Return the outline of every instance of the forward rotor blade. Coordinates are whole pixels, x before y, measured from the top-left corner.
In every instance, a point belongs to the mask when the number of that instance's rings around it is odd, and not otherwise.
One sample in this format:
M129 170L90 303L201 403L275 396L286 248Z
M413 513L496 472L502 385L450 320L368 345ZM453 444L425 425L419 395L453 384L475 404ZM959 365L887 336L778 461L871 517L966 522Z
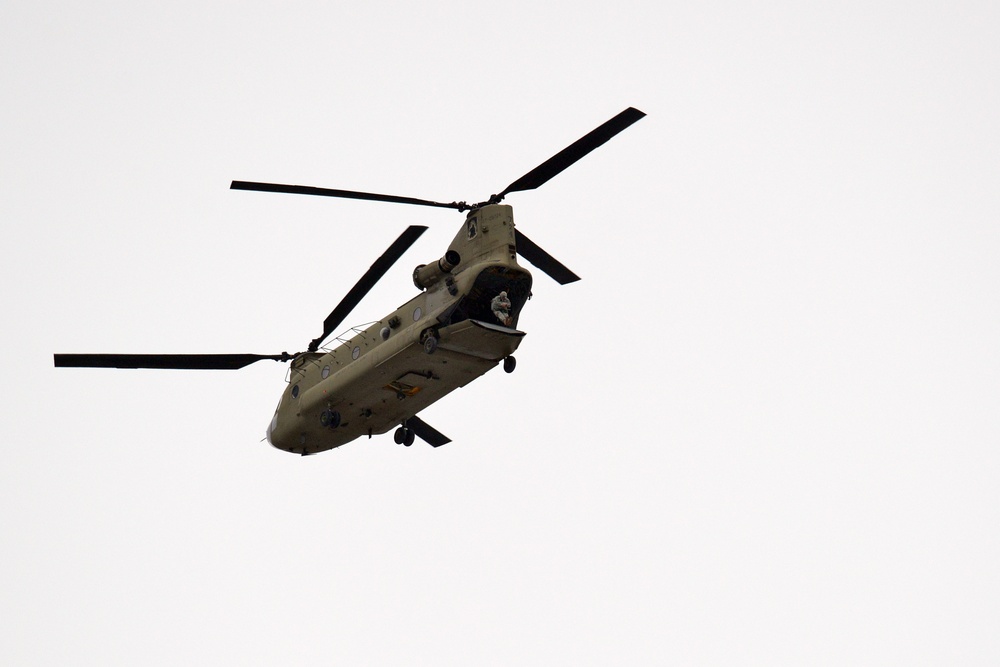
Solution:
M558 282L563 285L580 280L578 276L515 228L515 240L517 253Z
M406 420L405 425L413 431L413 433L435 448L451 442L449 438L442 434L422 420L418 416L414 416Z
M628 127L645 116L645 113L630 107L558 153L545 162L512 183L500 194L495 197L498 202L508 193L535 189L557 175L593 150L597 148Z
M322 335L311 342L309 346L309 351L316 351L321 343L334 331L387 271L426 230L426 226L409 226L375 262L324 321L324 330Z
M92 368L151 369L235 370L239 369L261 360L269 359L277 361L288 361L296 356L283 353L279 355L236 354L54 354L54 367L87 367Z
M313 195L408 204L447 208L455 209L461 211L469 208L462 202L445 203L408 197L353 191L322 188L308 186L236 181L232 181L230 189L270 192Z

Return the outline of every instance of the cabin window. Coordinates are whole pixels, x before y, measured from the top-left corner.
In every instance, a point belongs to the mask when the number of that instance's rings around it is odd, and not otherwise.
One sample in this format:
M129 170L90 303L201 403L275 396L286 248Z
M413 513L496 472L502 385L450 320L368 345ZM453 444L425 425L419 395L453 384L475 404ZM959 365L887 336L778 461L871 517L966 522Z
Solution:
M413 319L415 322L420 320L422 316L422 311L420 307L418 307L420 306L416 307L413 313Z
M359 358L361 352L360 347L357 346L353 348L352 353L352 359L356 360L357 359Z
M291 394L293 398L297 398L299 394L299 384L298 386L297 384L293 386L291 390Z
M329 365L323 367L321 374L322 378L325 379L329 376L331 370Z

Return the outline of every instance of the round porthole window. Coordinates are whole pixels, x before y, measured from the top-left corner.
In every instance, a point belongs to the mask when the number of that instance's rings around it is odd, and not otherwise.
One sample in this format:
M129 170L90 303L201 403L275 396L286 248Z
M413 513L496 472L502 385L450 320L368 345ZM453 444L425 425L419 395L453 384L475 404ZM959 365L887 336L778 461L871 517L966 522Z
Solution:
M321 372L321 375L323 379L325 379L329 376L330 372L330 367L325 365Z
M359 358L360 354L360 347L354 347L352 353L352 358L355 360Z
M413 313L413 320L416 321L420 320L422 316L422 311L420 307L418 307L420 306L416 307Z
M291 395L293 398L297 398L299 394L299 385L294 385L291 390Z
M380 331L380 336L382 340L387 340L390 336L391 332L389 327L383 327Z

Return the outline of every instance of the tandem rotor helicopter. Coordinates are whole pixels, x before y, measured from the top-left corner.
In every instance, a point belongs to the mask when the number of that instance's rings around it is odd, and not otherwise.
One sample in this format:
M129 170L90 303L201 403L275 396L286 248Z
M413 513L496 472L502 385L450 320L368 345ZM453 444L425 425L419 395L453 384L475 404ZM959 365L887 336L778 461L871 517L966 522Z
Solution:
M395 427L394 442L410 446L417 436L436 448L451 441L417 416L424 408L502 363L505 372L513 372L516 363L513 355L525 333L516 328L521 310L531 295L532 275L516 261L519 255L562 285L580 278L514 227L512 207L500 203L509 193L536 189L643 117L644 113L631 106L481 203L441 202L389 195L294 185L233 181L230 189L315 195L449 208L466 213L466 220L443 256L430 264L415 267L412 283L422 292L379 321L362 329L356 328L323 344L384 274L428 228L410 225L386 250L325 319L322 334L310 342L306 351L290 354L54 354L55 367L145 368L150 369L239 369L263 359L290 362L288 383L266 432L266 438L275 448L305 456L335 448L360 437L386 433Z

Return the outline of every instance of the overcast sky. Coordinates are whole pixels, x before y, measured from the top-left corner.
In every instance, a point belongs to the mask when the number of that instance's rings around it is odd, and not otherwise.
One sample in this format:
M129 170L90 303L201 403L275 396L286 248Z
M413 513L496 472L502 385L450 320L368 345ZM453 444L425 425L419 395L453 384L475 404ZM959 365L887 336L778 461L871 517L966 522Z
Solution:
M510 2L506 3L52 2L9 2L0 21L0 290L4 316L4 460L0 470L0 660L3 664L726 665L996 664L1000 659L1000 492L998 252L1000 248L1000 10L995 2ZM412 267L439 258L464 218L450 210L228 190L232 178L373 191L445 201L484 199L629 105L649 115L538 190L508 196L519 228L584 279L564 288L535 270L534 296L519 321L526 334L513 375L495 370L420 415L455 441L442 448L396 446L389 435L302 459L261 443L288 367L265 361L236 372L53 369L53 352L279 352L304 349L334 305L407 224L431 227L347 320L354 324L377 320L413 296Z

